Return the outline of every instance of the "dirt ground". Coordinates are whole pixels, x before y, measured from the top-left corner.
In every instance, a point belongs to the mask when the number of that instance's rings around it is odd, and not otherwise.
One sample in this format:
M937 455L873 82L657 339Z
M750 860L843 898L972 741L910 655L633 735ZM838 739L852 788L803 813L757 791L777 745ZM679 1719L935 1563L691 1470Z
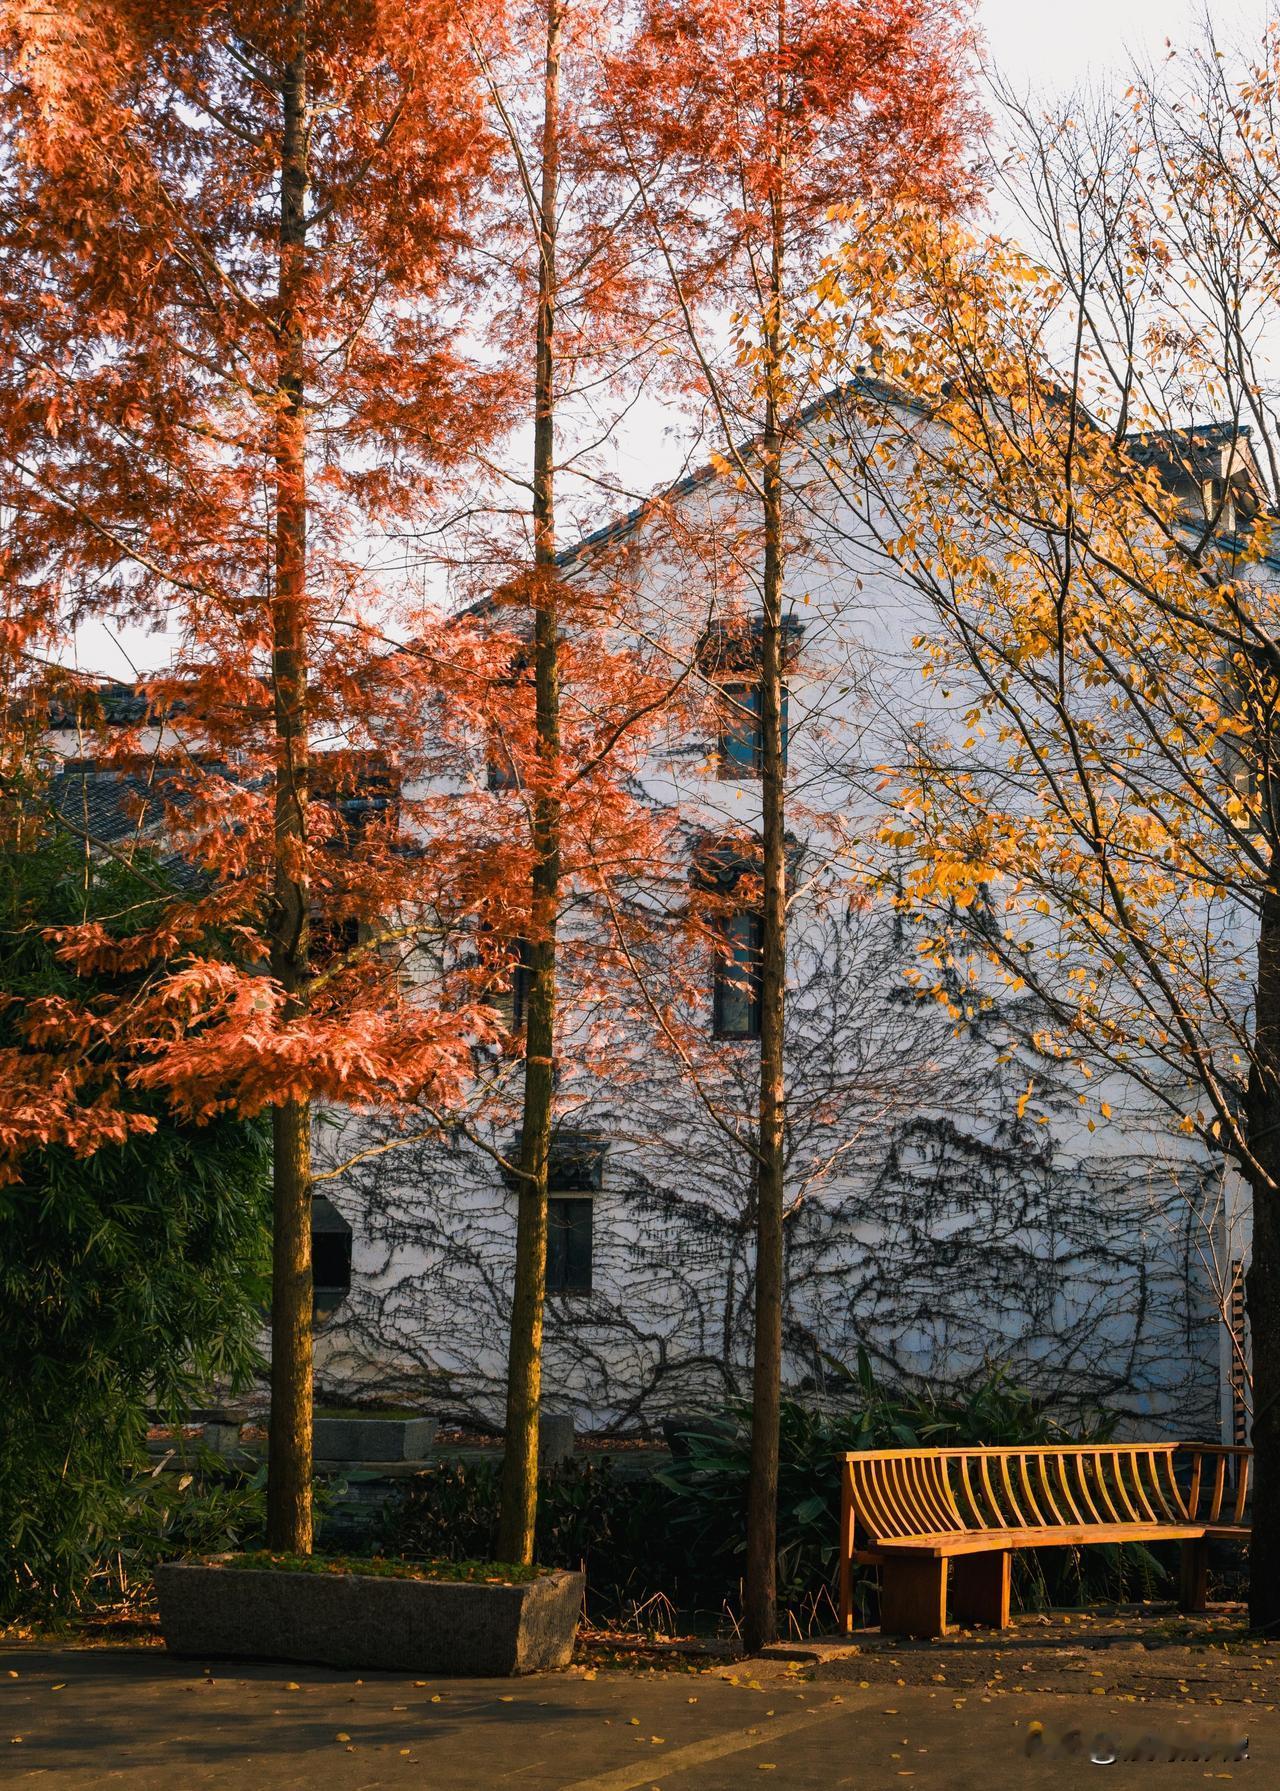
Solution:
M752 1661L594 1643L567 1673L510 1681L430 1680L272 1664L175 1661L144 1631L123 1642L88 1639L0 1644L0 1782L81 1791L122 1784L140 1791L380 1791L392 1786L478 1791L509 1785L536 1791L726 1791L756 1784L812 1791L843 1787L904 1791L904 1780L945 1791L1078 1785L1104 1763L1117 1783L1186 1785L1225 1781L1280 1787L1280 1646L1249 1639L1239 1607L1188 1620L1155 1606L1023 1617L1001 1636L961 1631L937 1643L889 1643L869 1631L849 1643L800 1645Z

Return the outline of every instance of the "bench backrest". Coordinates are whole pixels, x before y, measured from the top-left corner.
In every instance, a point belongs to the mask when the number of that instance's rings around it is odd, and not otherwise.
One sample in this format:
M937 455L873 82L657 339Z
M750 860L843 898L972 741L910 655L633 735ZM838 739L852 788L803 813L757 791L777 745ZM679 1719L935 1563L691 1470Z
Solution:
M1115 1443L1032 1447L907 1448L849 1453L843 1457L846 1489L857 1525L873 1538L884 1540L968 1532L1194 1522L1240 1524L1247 1499L1249 1450L1215 1445L1168 1443ZM1237 1462L1229 1514L1226 1495L1228 1461Z

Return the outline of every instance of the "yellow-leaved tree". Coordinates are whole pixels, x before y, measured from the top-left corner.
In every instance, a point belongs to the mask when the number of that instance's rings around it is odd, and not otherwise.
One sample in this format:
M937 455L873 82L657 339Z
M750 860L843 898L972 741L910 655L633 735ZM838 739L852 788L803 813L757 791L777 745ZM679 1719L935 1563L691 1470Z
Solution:
M925 925L918 986L949 1004L959 1026L999 995L1026 1020L1026 1052L1080 1071L1080 1120L1103 1135L1112 1107L1095 1093L1099 1068L1163 1106L1172 1129L1240 1174L1253 1200L1247 1303L1252 1344L1255 1477L1250 1616L1255 1628L1280 1629L1280 666L1280 566L1271 559L1279 464L1266 329L1280 283L1280 45L1255 66L1233 66L1210 42L1176 62L1177 79L1045 116L1010 102L1017 146L1005 167L1028 226L1026 252L905 214L871 253L852 215L849 251L833 260L815 293L813 346L845 394L815 430L813 462L852 505L848 542L877 553L922 597L915 704L903 704L892 816L881 832L885 886Z

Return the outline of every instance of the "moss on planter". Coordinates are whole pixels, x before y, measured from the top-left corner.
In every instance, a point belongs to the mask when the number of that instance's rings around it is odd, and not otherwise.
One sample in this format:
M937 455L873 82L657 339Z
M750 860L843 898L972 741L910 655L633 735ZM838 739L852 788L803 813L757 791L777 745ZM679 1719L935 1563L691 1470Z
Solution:
M210 1565L222 1565L234 1569L273 1570L286 1572L494 1584L526 1584L552 1570L543 1567L485 1561L413 1560L375 1556L296 1555L262 1550L224 1557Z

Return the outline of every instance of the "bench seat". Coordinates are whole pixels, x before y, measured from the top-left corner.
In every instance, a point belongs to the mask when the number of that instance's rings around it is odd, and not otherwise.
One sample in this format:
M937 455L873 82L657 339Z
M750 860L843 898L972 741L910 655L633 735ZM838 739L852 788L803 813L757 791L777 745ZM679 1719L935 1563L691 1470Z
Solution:
M950 1533L872 1540L865 1554L874 1556L919 1555L940 1558L1005 1549L1101 1544L1125 1541L1154 1542L1200 1538L1206 1533L1204 1524L1129 1523L1091 1526L1051 1525L994 1531Z
M1251 1450L1217 1445L1129 1443L860 1451L842 1456L841 1617L847 1633L853 1622L852 1569L856 1563L880 1567L881 1626L884 1633L929 1636L946 1634L948 1579L959 1619L1003 1628L1010 1622L1010 1563L1013 1550L1105 1544L1178 1542L1181 1546L1180 1606L1188 1611L1205 1609L1208 1539L1248 1540L1250 1529L1245 1519Z

